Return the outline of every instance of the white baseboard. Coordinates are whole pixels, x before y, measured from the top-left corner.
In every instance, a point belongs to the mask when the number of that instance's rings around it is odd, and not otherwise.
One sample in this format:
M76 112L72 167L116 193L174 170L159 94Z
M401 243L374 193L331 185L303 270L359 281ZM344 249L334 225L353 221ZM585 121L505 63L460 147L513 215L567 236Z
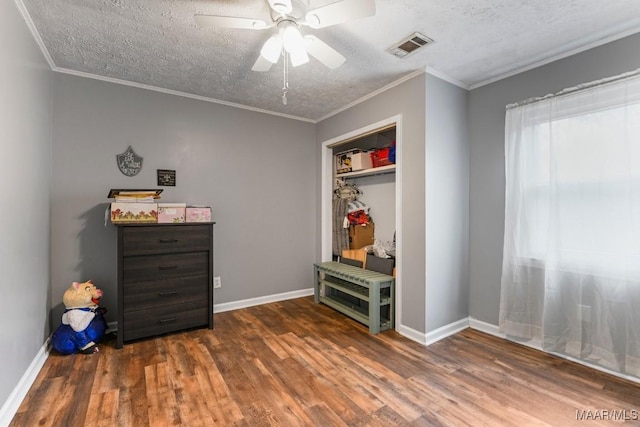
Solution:
M275 302L309 296L314 294L314 288L310 288L306 289L277 294L265 296L230 302L226 303L214 304L214 313L218 313L265 304Z
M441 327L437 329L426 334L426 344L427 346L447 337L455 334L465 329L469 328L469 318L467 317L451 323Z
M640 378L608 369L604 367L582 360L570 356L562 353L550 352L543 349L541 344L538 340L522 341L518 341L510 338L500 331L498 326L472 318L470 318L469 323L471 328L509 341L526 346L527 347L553 355L605 373L621 378L637 383L640 383Z
M528 347L537 350L543 351L541 342L537 339L532 339L527 341L523 340L517 340L513 338L507 337L507 335L499 330L499 326L472 318L470 318L470 328L503 339Z
M502 338L505 338L505 335L499 331L499 326L492 324L470 317L469 320L469 327L476 330L492 335Z
M407 338L412 340L420 344L427 346L447 337L459 332L469 327L469 318L464 318L427 333L421 332L402 324L397 327L396 331Z
M405 325L400 324L396 327L396 331L400 334L409 339L423 345L426 345L426 335L422 332L416 330Z
M640 378L632 375L622 373L585 361L564 354L553 352L548 352L546 353L552 354L556 356L582 365L617 377L628 380L637 384L640 384ZM545 350L539 349L541 351L545 352Z
M48 357L49 353L49 339L47 339L36 355L16 386L0 409L0 426L8 426L18 410L20 405L30 389Z

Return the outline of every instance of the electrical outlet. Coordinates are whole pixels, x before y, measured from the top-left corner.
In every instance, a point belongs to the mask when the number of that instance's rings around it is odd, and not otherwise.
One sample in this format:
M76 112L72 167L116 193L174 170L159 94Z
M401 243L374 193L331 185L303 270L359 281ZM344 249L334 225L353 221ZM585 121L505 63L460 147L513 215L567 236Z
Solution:
M221 278L220 276L216 276L215 278L214 276L214 280L213 282L214 288L221 288Z

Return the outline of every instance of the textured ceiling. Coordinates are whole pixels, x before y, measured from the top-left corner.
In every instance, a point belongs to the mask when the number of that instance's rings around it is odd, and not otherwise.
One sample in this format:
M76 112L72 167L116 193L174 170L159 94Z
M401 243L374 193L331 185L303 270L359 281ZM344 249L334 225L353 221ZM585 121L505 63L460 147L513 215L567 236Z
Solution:
M636 0L431 0L376 0L376 16L317 30L303 27L303 34L313 33L346 57L346 63L332 71L313 59L307 64L290 69L288 105L281 103L283 68L281 61L264 74L250 71L262 45L274 29L257 31L228 29L199 28L194 21L194 14L211 14L260 18L269 17L266 0L21 0L36 28L55 70L86 73L110 79L117 79L312 120L317 120L411 73L426 68L461 85L471 86L585 46L640 31L640 1ZM436 41L407 58L399 60L384 50L414 31L419 31ZM297 10L319 7L334 0L295 0Z

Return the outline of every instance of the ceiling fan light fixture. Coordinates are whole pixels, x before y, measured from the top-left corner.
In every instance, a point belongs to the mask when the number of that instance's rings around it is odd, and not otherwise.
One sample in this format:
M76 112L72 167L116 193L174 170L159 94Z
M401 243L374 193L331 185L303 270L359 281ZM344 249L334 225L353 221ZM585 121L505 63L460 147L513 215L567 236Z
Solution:
M261 50L260 54L266 59L273 64L277 63L282 52L283 44L282 39L278 33L269 38L264 44Z
M309 57L307 53L306 49L303 48L301 49L290 52L289 53L291 64L294 67L305 64L309 62Z
M297 51L305 50L305 42L296 24L291 21L284 21L282 29L282 34L283 44L286 51L292 54Z
M317 29L344 23L350 20L372 16L376 13L375 0L329 0L328 4L310 9L314 0L296 0L296 9L293 15L293 0L267 0L270 9L269 14L271 22L262 21L257 19L246 17L233 17L218 15L195 15L195 21L201 26L208 26L216 28L248 29L255 30L277 27L277 33L265 41L251 70L258 72L268 72L279 60L280 56L284 56L283 65L283 79L282 98L283 104L287 105L287 94L289 87L289 70L290 66L296 67L309 62L311 56L330 69L334 69L342 65L345 61L345 57L321 40L310 34L303 38L299 26L304 25ZM304 17L300 14L305 12Z

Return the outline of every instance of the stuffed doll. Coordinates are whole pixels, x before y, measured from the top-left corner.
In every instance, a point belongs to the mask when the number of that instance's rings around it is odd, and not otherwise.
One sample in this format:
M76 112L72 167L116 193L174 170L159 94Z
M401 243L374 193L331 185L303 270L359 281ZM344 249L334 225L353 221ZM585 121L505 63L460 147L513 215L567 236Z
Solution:
M98 304L103 292L90 281L82 283L75 282L64 292L63 299L65 309L62 319L62 323L53 334L51 340L52 345L60 354L71 354L80 352L86 354L91 354L99 351L97 344L103 337L107 328L103 315L106 310L99 308Z

